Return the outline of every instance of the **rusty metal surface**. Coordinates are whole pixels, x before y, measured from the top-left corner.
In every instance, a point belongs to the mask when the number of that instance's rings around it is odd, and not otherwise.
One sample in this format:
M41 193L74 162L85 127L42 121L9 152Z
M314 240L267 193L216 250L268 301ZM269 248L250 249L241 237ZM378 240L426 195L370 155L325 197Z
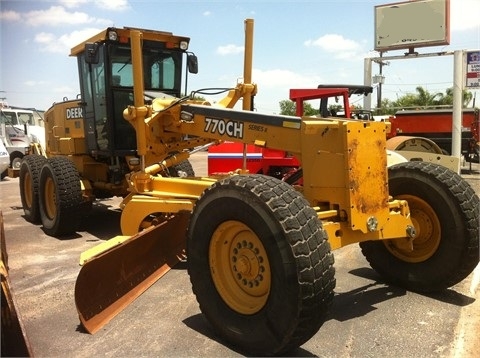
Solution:
M183 258L185 247L185 236L190 214L181 212L175 215L169 220L135 235L120 245L106 252L100 254L85 263L79 273L75 287L75 301L80 320L87 331L93 334L101 328L139 296Z

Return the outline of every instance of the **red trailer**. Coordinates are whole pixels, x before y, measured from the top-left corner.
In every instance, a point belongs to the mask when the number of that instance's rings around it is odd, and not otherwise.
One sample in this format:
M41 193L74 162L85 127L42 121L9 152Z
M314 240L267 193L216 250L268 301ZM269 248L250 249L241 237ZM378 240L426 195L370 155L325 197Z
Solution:
M437 144L442 150L443 154L451 154L452 140L452 109L438 109L434 110L406 110L397 112L394 116L389 118L391 125L391 132L386 136L389 138L396 136L410 136L428 138ZM461 151L467 161L479 162L479 111L477 107L473 109L463 109Z

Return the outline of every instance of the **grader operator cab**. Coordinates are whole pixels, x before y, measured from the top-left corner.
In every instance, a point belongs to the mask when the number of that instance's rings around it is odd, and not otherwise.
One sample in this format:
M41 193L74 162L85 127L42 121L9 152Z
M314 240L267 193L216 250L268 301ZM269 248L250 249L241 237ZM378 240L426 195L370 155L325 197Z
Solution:
M55 234L72 230L66 223L75 222L97 193L126 194L122 204L121 229L123 234L94 247L81 255L81 267L75 287L75 300L81 323L88 332L96 332L186 255L190 280L202 312L221 338L238 349L253 355L278 355L300 346L318 332L333 299L335 283L332 250L358 242L371 266L391 282L416 291L440 290L460 282L472 271L479 261L479 200L470 186L457 174L437 165L419 162L403 163L387 167L386 142L386 123L335 118L317 118L260 114L250 111L257 88L252 82L253 19L245 21L245 58L243 83L239 83L215 106L180 96L181 55L186 53L179 37L140 29L119 30L116 37L105 32L74 48L71 54L78 55L83 97L79 100L55 105L47 114L50 149L48 159L33 156L24 160L20 188L26 217L32 219L38 209L45 231ZM224 177L172 177L168 171L188 159L190 148L218 143L224 140L289 151L302 165L302 185L292 185L273 177L248 173L241 169ZM241 97L244 110L231 109ZM147 95L152 89L162 92L156 99ZM124 123L118 118L121 106L128 106L123 111Z
M130 28L108 28L71 50L71 56L77 56L80 80L81 98L55 103L45 114L46 156L35 155L26 157L20 172L21 195L26 219L32 222L42 222L45 232L55 236L67 234L77 230L81 215L86 213L95 198L118 196L126 196L129 192L125 174L140 169L135 128L123 118L123 111L129 106L134 104L134 67L129 34L138 30ZM138 101L151 104L153 98L166 99L181 97L183 75L185 87L188 73L197 73L196 56L188 51L189 38L177 36L167 32L142 30L142 49L139 55L138 71L142 71L142 80L145 90ZM180 169L192 175L193 170L186 161ZM59 190L69 194L64 198L54 197L53 192ZM167 156L163 153L153 158L152 162L161 162ZM170 170L173 176L178 174L174 166ZM47 167L41 174L43 166Z
M93 156L108 157L122 157L136 155L137 146L134 127L123 119L123 112L129 105L133 105L134 92L132 56L130 46L130 28L118 29L110 28L95 37L72 49L71 56L77 56L79 69L82 99L78 107L71 107L66 110L66 118L74 120L82 117L87 128L85 132L86 151ZM189 41L186 37L174 36L170 33L154 31L143 31L142 46L142 57L144 92L147 104L152 98L167 98L180 97L182 89L182 75L184 71L183 62L186 55L189 72L196 73L196 57L191 53L187 53Z

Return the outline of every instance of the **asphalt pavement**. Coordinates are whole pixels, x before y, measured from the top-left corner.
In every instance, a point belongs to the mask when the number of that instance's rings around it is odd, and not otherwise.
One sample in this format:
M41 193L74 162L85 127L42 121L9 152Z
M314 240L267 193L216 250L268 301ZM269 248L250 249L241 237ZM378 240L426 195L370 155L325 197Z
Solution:
M17 299L17 308L22 318L34 355L40 357L90 357L94 356L119 357L145 356L180 357L227 357L243 356L218 339L200 311L191 289L185 263L180 263L95 335L86 334L80 327L74 301L74 284L79 271L78 259L81 252L120 233L118 199L99 200L77 234L62 240L45 235L40 226L30 224L24 219L18 188L18 178L7 178L0 183L0 209L3 213L12 287ZM420 295L386 283L369 266L356 244L334 251L337 283L334 303L327 320L316 335L297 350L291 356L355 357L480 357L478 339L480 332L480 268L459 284L443 292L432 295ZM206 153L200 151L191 160L197 175L206 175ZM480 194L480 178L478 168L469 173L466 166L463 175Z

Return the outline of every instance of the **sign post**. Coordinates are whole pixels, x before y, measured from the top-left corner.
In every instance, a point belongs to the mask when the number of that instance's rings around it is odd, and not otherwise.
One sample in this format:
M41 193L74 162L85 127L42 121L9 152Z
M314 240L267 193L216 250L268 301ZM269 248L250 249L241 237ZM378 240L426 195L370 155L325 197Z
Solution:
M460 159L461 155L461 143L462 127L463 105L463 95L464 83L463 79L464 69L464 59L465 51L461 50L454 51L454 65L453 88L453 100L452 123L452 141L451 154L452 156ZM460 165L457 171L457 173L460 173Z

